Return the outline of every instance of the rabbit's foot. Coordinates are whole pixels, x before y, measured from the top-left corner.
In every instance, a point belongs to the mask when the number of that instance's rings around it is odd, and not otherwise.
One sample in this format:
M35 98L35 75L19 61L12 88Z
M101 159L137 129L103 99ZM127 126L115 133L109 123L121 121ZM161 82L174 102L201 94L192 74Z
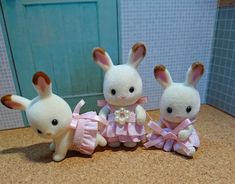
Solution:
M132 148L136 146L138 144L135 142L125 142L124 145L126 147Z
M51 151L55 151L55 145L53 141L49 146L49 148Z
M103 136L98 133L96 137L96 145L102 146L103 147L107 145L107 142Z
M115 147L119 147L120 146L120 142L112 142L114 143L109 143L109 146L115 148Z
M65 155L62 155L54 153L53 156L53 160L57 162L58 162L64 159L65 157Z
M185 156L192 157L193 157L194 153L195 155L196 149L193 147L189 147L188 150L189 148L189 153L187 153L181 148L177 149L176 152Z

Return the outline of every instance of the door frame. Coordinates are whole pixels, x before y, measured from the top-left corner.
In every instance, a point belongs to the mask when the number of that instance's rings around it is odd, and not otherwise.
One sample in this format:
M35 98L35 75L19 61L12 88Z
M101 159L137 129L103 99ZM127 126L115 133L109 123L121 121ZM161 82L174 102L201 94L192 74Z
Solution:
M117 34L118 40L118 62L119 64L123 64L124 61L122 61L122 57L123 59L122 54L123 54L122 51L122 41L121 37L122 39L121 22L122 24L121 19L121 2L120 0L116 0L117 14L117 26L118 36Z

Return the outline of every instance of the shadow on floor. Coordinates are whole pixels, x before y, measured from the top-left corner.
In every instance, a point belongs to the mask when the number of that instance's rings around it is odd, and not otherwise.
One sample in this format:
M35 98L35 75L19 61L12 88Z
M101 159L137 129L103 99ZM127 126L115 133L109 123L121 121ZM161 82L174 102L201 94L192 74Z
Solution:
M49 149L49 143L40 143L38 144L34 144L29 146L23 147L16 147L3 150L0 153L1 155L6 154L14 154L18 153L24 156L29 160L36 162L39 162L48 163L52 161L52 153Z
M34 162L48 163L53 162L52 157L53 153L49 148L49 143L40 143L38 144L34 144L29 146L23 147L18 147L6 149L1 151L0 154L0 155L9 154L16 154L18 153L23 156L27 159ZM91 158L91 156L82 154L77 151L68 151L68 152L65 158L75 157L90 158Z
M127 151L125 152L135 151L138 147L142 147L143 146L139 143L140 144L136 144L138 145L132 148L129 148L125 147L122 143L121 146L114 148L107 145L106 147L100 147L100 146L96 148L95 152L102 152L106 150L111 150L115 152L120 151Z
M52 157L53 153L49 148L49 143L37 143L39 144L34 144L29 146L23 147L18 147L6 149L1 151L0 154L0 155L9 154L14 154L18 153L22 155L27 159L34 162L48 163L53 162ZM106 150L110 150L115 152L120 151L130 152L134 151L138 148L143 149L146 151L150 150L163 151L155 148L151 148L145 149L143 145L140 142L136 147L132 148L128 148L122 145L116 148L112 148L108 146L104 147L97 147L95 151L96 152L103 152ZM81 154L77 151L68 151L68 152L65 158L75 157L90 158L93 156ZM179 156L187 160L188 160L192 159L190 157L186 157L177 153L173 152L168 153L167 151L166 154L173 154L177 156Z

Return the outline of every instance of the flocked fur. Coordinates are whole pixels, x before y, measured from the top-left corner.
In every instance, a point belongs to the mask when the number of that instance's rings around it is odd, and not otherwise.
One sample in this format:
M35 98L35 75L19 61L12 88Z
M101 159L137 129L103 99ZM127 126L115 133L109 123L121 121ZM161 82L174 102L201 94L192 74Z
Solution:
M183 83L174 83L169 72L164 65L157 65L154 70L154 74L156 79L162 86L165 89L162 95L160 102L160 112L161 118L170 123L172 127L176 127L182 122L187 119L194 120L200 109L200 96L198 92L195 87L197 82L203 74L204 70L203 64L196 62L191 65L187 72L185 82ZM189 125L189 126L179 131L178 136L177 134L179 140L185 143L188 140L192 133L196 133L193 125ZM196 145L187 147L190 149L187 154L183 149L179 147L179 148L175 147L174 150L179 153L188 156L193 156L196 150L195 147L199 146L199 138ZM149 139L154 137L154 133L148 135ZM164 128L162 121L159 121L159 125ZM191 108L191 112L186 112L188 107L188 110ZM160 145L155 147L162 147Z
M113 65L111 58L105 50L101 48L95 48L93 51L93 58L96 63L102 68L105 73L103 84L103 91L106 102L117 110L121 108L129 109L129 107L134 105L141 97L142 93L142 81L140 76L136 69L144 57L146 53L146 49L143 43L136 43L130 51L128 60L127 64ZM146 113L142 106L138 104L133 110L136 115L137 124L142 125L144 124L146 117ZM109 142L109 145L115 147L120 145L120 142L124 142L124 145L128 147L132 147L136 145L136 141L122 141L118 140L120 141ZM99 115L107 119L109 114L111 113L109 108L105 105L100 111ZM131 88L135 90L130 93ZM111 93L115 90L115 94Z
M70 147L72 142L74 130L68 127L72 120L72 112L68 104L60 97L54 94L53 95L51 82L48 76L42 72L38 72L34 74L33 80L33 84L35 88L38 93L38 96L31 100L25 98L20 96L14 95L7 95L1 98L2 103L9 108L14 109L25 110L27 118L31 127L35 133L44 138L53 139L50 149L54 151L53 158L54 161L60 161L64 159L66 155L67 151ZM103 137L97 134L97 144L104 146L107 144Z

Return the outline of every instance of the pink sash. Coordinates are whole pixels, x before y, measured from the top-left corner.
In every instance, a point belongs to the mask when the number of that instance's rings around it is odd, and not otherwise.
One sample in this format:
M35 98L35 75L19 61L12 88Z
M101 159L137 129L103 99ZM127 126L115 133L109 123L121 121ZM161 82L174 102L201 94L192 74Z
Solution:
M70 127L74 129L76 128L78 123L79 123L79 121L83 120L87 120L96 121L101 123L105 125L107 125L107 120L104 119L96 114L96 112L92 111L87 112L83 114L79 114L81 108L85 103L86 102L82 99L76 106L73 113L72 118L72 120L70 124Z
M153 128L153 134L158 135L160 135L150 140L143 145L147 148L148 148L152 146L159 145L164 145L163 148L163 150L167 151L171 151L176 143L178 143L180 147L182 147L184 151L188 154L189 154L189 150L190 151L187 145L179 139L177 135L178 135L179 131L180 131L193 124L195 122L188 119L186 119L176 127L177 128L172 129L169 123L163 119L161 119L161 122L168 128L162 128L156 123L152 121L149 122L148 125L152 130Z

